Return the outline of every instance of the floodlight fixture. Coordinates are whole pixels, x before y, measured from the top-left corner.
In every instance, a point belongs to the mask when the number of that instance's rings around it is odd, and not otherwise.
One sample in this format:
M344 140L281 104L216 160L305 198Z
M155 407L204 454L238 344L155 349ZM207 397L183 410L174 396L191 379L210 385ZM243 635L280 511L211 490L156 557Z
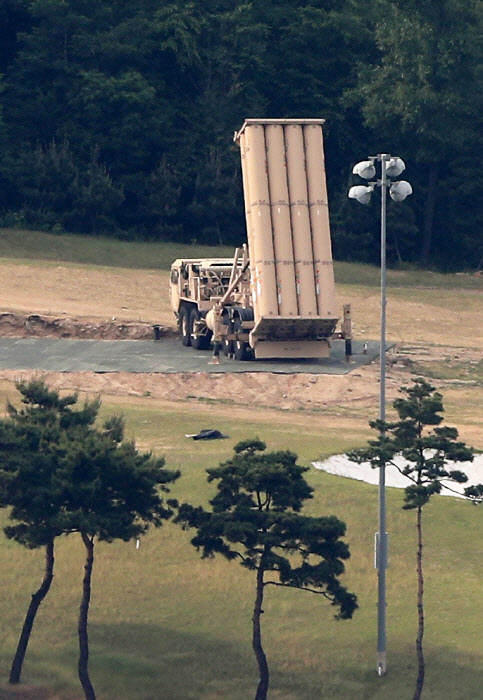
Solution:
M375 175L376 171L374 165L373 160L368 160L357 163L352 170L353 174L358 175L364 179L368 180L372 179Z
M412 193L412 188L409 182L402 180L400 181L394 182L390 185L389 192L391 199L397 202L403 201L408 196Z
M388 177L397 177L404 171L406 166L404 162L401 158L397 157L393 157L388 160L386 164L386 168L385 172Z
M373 183L367 186L363 185L354 186L350 188L348 195L349 198L356 199L359 203L364 205L369 204L371 197L373 191L375 186Z

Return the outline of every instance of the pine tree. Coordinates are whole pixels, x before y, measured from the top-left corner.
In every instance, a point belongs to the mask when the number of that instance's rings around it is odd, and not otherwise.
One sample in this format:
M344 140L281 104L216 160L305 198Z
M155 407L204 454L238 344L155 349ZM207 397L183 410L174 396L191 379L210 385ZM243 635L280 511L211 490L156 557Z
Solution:
M102 429L92 430L81 442L73 444L66 452L63 476L63 495L66 506L65 518L70 532L80 533L86 553L78 627L79 649L78 673L86 700L95 700L95 693L89 675L88 666L89 656L88 623L95 544L96 540L110 542L117 539L128 541L143 535L151 524L158 527L172 515L173 501L164 502L160 492L169 492L168 485L179 477L179 472L164 469L164 458L155 458L149 453L139 453L133 442L124 440L124 423L122 417L115 416L105 422Z
M424 379L418 377L412 386L401 388L405 397L396 399L393 403L400 420L393 422L372 421L369 425L379 431L379 437L369 442L369 447L354 451L348 456L358 463L370 462L374 469L391 463L412 482L405 488L403 510L416 510L417 550L416 555L418 629L416 643L418 671L413 700L419 700L424 686L425 666L423 643L425 625L424 608L423 545L422 511L433 495L441 493L443 488L449 488L445 482L464 483L468 477L461 471L449 467L456 462L473 461L473 450L457 439L458 433L456 428L443 425L443 408L442 395ZM394 460L400 454L406 463L401 469Z
M86 549L82 594L78 621L79 655L78 670L81 683L87 700L95 700L95 693L88 672L89 647L88 638L88 622L95 541L129 540L140 537L152 525L159 527L171 514L175 501L164 502L162 495L179 476L179 472L164 469L164 459L137 450L134 443L124 439L124 422L121 416L112 416L100 428L95 425L100 406L100 400L87 401L81 409L72 409L78 400L76 395L61 396L40 380L17 384L24 406L19 409L8 403L8 418L0 422L0 507L11 507L9 517L15 523L5 528L5 534L29 548L46 547L46 564L42 584L33 596L26 616L10 675L10 683L19 683L24 658L38 608L50 589L54 566L54 541L57 536L79 533Z
M256 439L239 442L234 449L235 455L217 468L207 470L209 482L217 481L217 493L211 501L212 510L182 504L176 520L186 527L196 527L197 533L191 542L197 549L201 549L203 558L221 554L229 560L239 559L240 564L255 574L255 600L252 619L252 643L259 670L259 680L255 700L266 700L269 686L269 667L262 643L261 622L265 589L270 585L302 590L322 595L338 608L337 619L350 619L357 607L356 596L348 591L338 580L344 571L344 561L350 557L348 545L340 539L345 535L345 524L333 516L311 517L300 514L305 501L311 498L313 490L302 475L308 469L297 464L297 456L289 451L265 452L266 444Z
M99 401L86 402L82 409L72 409L78 400L76 395L59 396L58 392L51 390L40 380L18 383L17 387L22 397L22 407L18 410L11 402L7 406L7 418L0 422L0 507L10 507L9 519L15 523L5 527L5 534L29 549L45 547L45 568L42 583L36 592L32 594L11 668L9 680L13 684L20 682L23 663L38 610L50 589L54 573L54 544L56 537L66 532L62 519L63 503L59 477L63 464L65 445L76 438L79 432L88 429L95 420L99 406Z

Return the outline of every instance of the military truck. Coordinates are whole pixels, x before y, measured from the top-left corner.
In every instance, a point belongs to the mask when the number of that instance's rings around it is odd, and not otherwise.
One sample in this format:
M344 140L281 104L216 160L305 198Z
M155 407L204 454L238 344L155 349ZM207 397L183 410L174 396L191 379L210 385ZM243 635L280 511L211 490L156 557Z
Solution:
M337 331L338 317L335 304L335 291L330 234L321 119L247 119L233 139L240 146L248 243L237 249L233 258L195 259L178 259L171 266L170 297L173 310L177 318L182 344L197 349L207 349L213 344L214 357L219 357L220 350L238 360L262 358L319 358L328 356L331 338L344 338L347 355L351 353L351 317L349 304L344 306L341 328Z

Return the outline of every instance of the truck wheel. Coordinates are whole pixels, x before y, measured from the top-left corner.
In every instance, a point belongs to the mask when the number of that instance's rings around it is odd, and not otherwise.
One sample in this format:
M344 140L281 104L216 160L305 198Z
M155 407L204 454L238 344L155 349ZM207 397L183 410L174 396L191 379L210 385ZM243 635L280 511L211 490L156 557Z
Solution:
M249 350L249 346L247 342L243 341L238 341L238 339L235 343L235 349L234 356L236 360L241 361L246 361L251 359L251 354Z
M236 339L234 342L234 356L236 360L241 361L245 361L253 359L253 352L250 347L248 342L242 340ZM241 328L242 324L241 320L238 318L234 320L234 332L237 333Z
M194 336L193 333L195 327L195 323L202 317L198 309L193 308L190 313L189 325L190 329L191 337L191 345L194 349L201 350L205 350L209 349L212 335L212 332L208 329L206 329L206 334Z
M230 340L223 340L222 343L222 348L224 355L228 357L229 356L234 354L234 342Z
M180 309L178 321L180 337L183 346L188 347L191 345L191 339L190 316L189 309L184 306Z

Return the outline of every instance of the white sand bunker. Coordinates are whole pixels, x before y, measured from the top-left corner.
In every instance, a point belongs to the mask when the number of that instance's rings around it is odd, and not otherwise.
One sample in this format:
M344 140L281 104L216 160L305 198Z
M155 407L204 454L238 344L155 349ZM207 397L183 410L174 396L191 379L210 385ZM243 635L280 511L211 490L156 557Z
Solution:
M363 481L367 483L377 485L379 481L379 469L373 469L369 463L358 464L349 460L346 454L335 455L324 461L312 462L314 467L331 474ZM468 476L468 481L462 485L449 481L442 481L443 485L447 485L449 488L442 488L441 495L445 495L462 497L465 488L471 485L483 483L483 454L475 454L473 462L448 463L448 470L460 470ZM398 468L392 465L386 465L386 487L404 488L412 483L409 479L400 472ZM402 469L405 465L405 460L397 456L393 461Z

